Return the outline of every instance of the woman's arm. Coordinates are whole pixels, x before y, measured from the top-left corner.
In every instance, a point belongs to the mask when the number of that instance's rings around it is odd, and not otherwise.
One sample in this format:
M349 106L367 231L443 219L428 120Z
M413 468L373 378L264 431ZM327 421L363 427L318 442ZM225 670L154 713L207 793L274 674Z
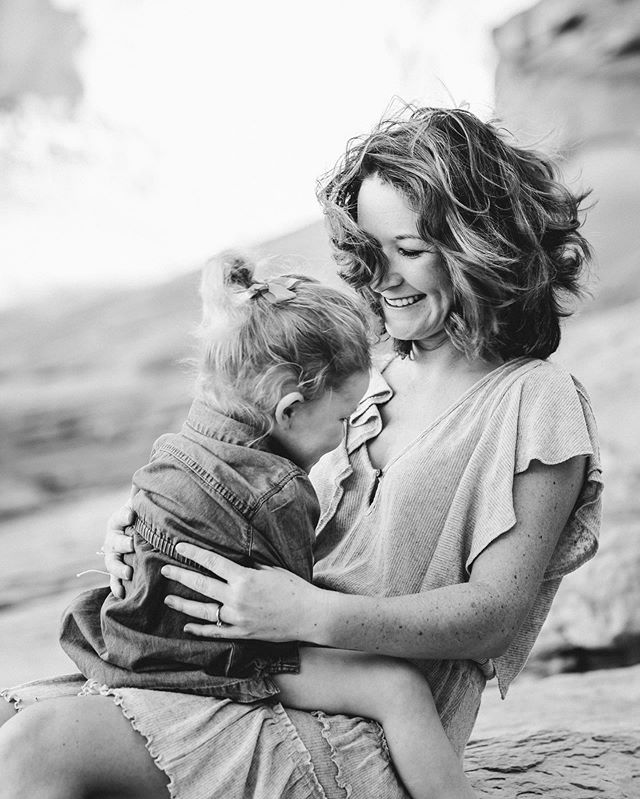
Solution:
M585 459L579 456L559 465L549 466L534 461L528 470L514 479L514 506L517 522L513 528L490 544L474 561L469 583L449 586L413 596L364 601L362 597L338 595L330 598L319 638L330 639L332 646L348 646L361 649L366 642L367 651L421 658L477 658L496 657L504 653L523 622L537 595L546 569L561 533L577 500L584 473Z
M413 595L393 597L373 597L343 594L316 587L279 568L247 569L210 552L189 545L179 544L179 552L198 562L219 577L211 577L173 566L165 566L162 573L188 586L216 602L192 602L174 596L166 597L169 605L209 624L188 623L190 633L211 637L249 638L275 641L296 639L322 645L396 656L426 659L495 657L503 653L521 625L536 596L559 537L576 502L584 476L585 458L580 456L557 465L545 465L534 460L527 471L514 478L514 505L517 521L513 528L490 544L474 561L469 582ZM225 627L213 625L219 602L222 606L220 617Z

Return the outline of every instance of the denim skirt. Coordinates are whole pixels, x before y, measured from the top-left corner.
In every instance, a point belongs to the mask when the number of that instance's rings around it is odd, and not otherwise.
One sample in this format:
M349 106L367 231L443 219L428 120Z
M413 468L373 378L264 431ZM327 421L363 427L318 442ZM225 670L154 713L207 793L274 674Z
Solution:
M1 692L19 710L35 702L65 696L101 694L112 698L135 729L144 737L150 756L169 779L168 790L172 799L332 799L370 799L375 796L390 799L408 799L398 780L389 756L381 726L369 720L319 712L310 713L285 709L279 702L243 704L224 699L145 689L125 688L111 689L86 680L79 674L32 682Z

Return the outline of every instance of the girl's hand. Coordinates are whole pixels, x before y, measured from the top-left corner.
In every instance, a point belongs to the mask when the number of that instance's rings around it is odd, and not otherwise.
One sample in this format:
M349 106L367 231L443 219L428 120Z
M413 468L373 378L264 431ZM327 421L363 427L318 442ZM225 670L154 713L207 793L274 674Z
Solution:
M117 598L123 598L125 594L122 584L123 580L130 580L132 576L132 568L124 563L123 555L133 551L132 537L125 532L125 528L132 524L135 518L135 513L129 505L125 505L113 514L107 522L107 529L102 549L104 553L105 566L110 575L110 590Z
M224 557L194 545L182 543L175 548L181 555L199 564L213 574L209 576L181 567L167 565L162 568L163 575L196 591L214 602L198 602L171 595L166 596L165 603L171 607L206 623L188 623L184 631L203 637L218 638L259 639L275 642L294 640L312 640L314 617L319 611L325 592L284 569L264 566L257 569L243 567Z

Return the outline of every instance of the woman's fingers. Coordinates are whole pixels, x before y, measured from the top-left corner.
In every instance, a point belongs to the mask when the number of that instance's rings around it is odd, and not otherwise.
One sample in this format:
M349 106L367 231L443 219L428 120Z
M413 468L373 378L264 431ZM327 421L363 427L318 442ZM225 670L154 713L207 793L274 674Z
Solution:
M232 625L225 625L221 628L216 625L202 625L190 623L184 626L185 633L186 632L199 637L214 638L229 638L238 639L246 637L244 631L239 628Z
M222 608L221 603L215 602L201 602L187 599L173 595L168 595L165 599L165 604L174 609L194 618L206 621L213 622L217 621L218 607ZM218 632L220 635L223 627L217 627Z
M317 589L305 580L283 569L271 567L256 569L242 566L218 554L191 544L181 543L176 546L177 553L204 567L208 573L201 573L169 563L162 567L162 575L191 589L209 601L193 601L171 595L165 600L167 605L205 623L187 624L184 629L192 634L204 637L258 639L276 642L300 639L301 621L304 616L304 609L316 597ZM216 625L219 618L223 626Z
M107 523L107 529L102 549L104 556L105 567L110 575L110 589L113 595L119 598L124 598L125 592L122 584L123 580L129 581L132 577L132 568L123 562L123 555L134 551L132 536L125 533L125 529L135 521L135 513L128 504L118 509L109 519Z
M124 563L121 554L105 553L104 557L105 567L110 575L110 589L112 594L120 599L125 598L125 591L121 581L129 581L132 577L132 568Z
M239 578L247 571L246 567L241 566L233 561L209 550L187 543L181 543L176 546L176 550L180 555L189 559L197 563L229 583L235 578Z
M112 577L118 580L130 580L132 576L132 567L124 563L120 554L114 553L105 553L104 560L106 569Z
M208 621L215 621L219 604L214 602L200 602L183 598L173 595L168 595L165 599L165 604L172 608L192 617Z
M125 591L123 586L121 580L117 578L112 576L109 583L111 592L116 598L123 599L125 596Z
M192 617L213 623L206 624L188 623L184 628L185 632L201 637L214 638L241 638L248 637L245 630L240 627L230 623L230 609L218 602L199 602L172 595L168 595L165 599L165 604L174 609ZM219 617L221 625L217 624Z
M228 589L228 585L223 581L186 568L170 565L164 565L161 570L162 574L166 578L180 583L185 586L210 599L213 599L220 603L224 603ZM207 604L213 608L213 617L215 619L216 605ZM172 597L181 602L187 602L177 597ZM198 616L201 618L210 618L210 616ZM206 604L204 603L194 603L197 604Z
M107 523L107 535L112 531L119 531L121 532L135 521L135 513L129 504L127 504L118 509L109 519Z
M133 552L134 548L132 536L119 530L108 530L106 534L103 549L105 553L105 557L111 556L115 554L120 555Z

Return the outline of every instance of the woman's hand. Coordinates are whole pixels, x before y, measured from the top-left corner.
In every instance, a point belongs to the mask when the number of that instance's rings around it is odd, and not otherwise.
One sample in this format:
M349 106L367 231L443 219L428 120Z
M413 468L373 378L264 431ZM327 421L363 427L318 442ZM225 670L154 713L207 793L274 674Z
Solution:
M162 568L163 575L192 589L212 601L200 602L169 595L165 599L166 605L204 622L187 624L184 631L203 637L218 638L259 639L274 642L293 640L312 640L315 616L320 610L325 592L284 569L264 566L257 569L243 567L224 557L194 545L181 543L176 548L179 554L199 564L213 574L209 576L181 567L167 565Z
M114 513L107 522L107 529L102 549L104 553L105 566L110 575L110 590L117 598L123 598L125 594L122 584L123 580L130 580L132 576L132 568L124 563L122 555L133 552L133 545L131 536L125 533L125 528L132 524L135 518L135 514L131 507L127 504Z

